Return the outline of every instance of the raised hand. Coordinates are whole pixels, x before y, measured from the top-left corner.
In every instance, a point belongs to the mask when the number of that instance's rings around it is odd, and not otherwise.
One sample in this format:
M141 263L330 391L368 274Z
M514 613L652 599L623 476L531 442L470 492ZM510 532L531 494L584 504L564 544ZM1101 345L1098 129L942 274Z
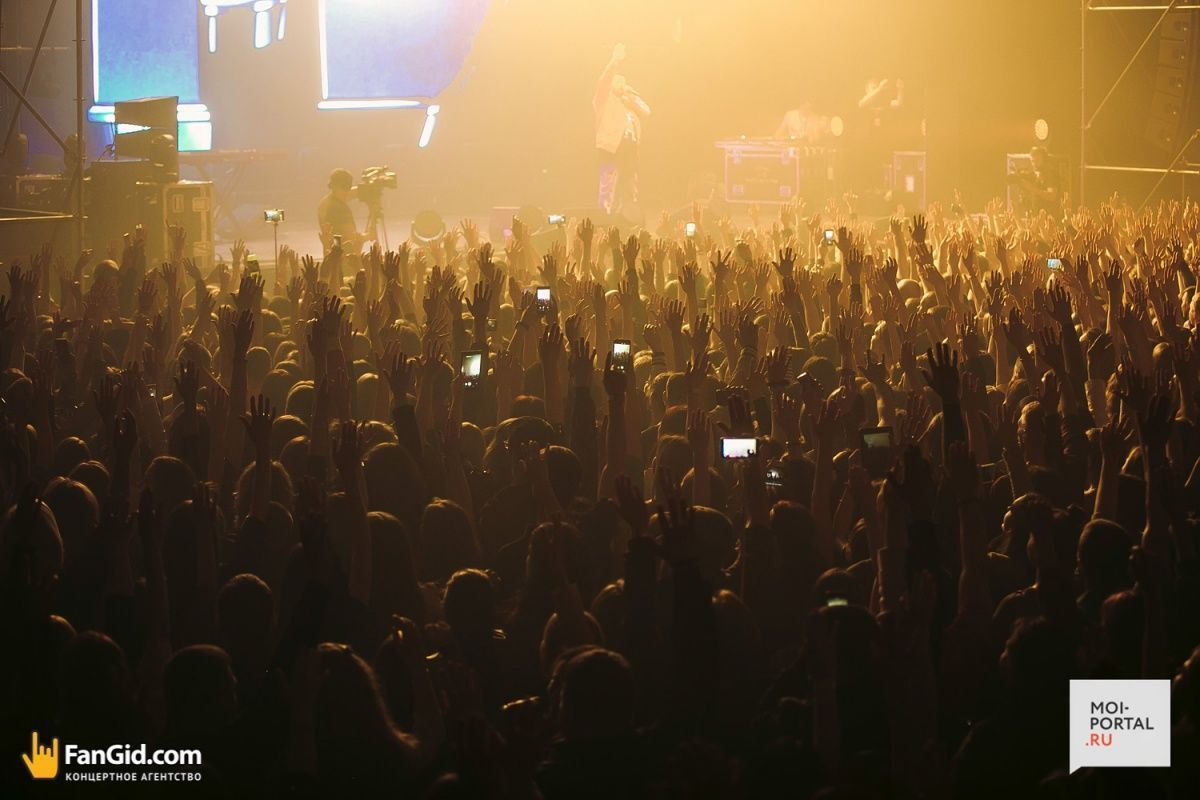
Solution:
M1111 263L1108 271L1103 274L1105 289L1109 296L1109 303L1118 305L1122 302L1124 291L1124 287L1122 275L1124 268L1123 264L1120 259L1113 259Z
M696 558L698 554L698 544L694 535L694 509L684 501L677 483L663 470L659 470L658 477L659 488L663 503L659 504L657 517L662 540L662 550L665 561L673 565L678 565Z
M787 385L790 362L790 351L784 347L776 347L760 360L760 372L764 373L770 387L779 387Z
M595 349L591 347L586 338L579 338L574 341L568 364L568 369L572 387L585 388L591 385L594 369Z
M929 369L920 370L927 383L939 396L944 404L958 402L960 383L958 369L958 352L945 343L937 343L936 352L932 349L927 349L927 356L929 363Z
M634 235L630 235L626 241L622 249L622 253L627 270L636 271L636 267L637 257L640 250L640 243L638 237Z
M250 412L242 415L242 422L245 427L247 436L254 446L256 454L261 458L269 458L271 432L276 413L272 407L269 399L260 394L256 397L250 396Z
M152 276L148 276L143 279L142 283L137 292L137 299L138 313L143 316L148 317L153 313L157 294L157 288Z
M624 399L628 385L628 374L615 368L611 352L606 357L603 376L603 385L606 393L612 403L618 398Z
M779 250L777 260L773 262L773 265L781 277L791 277L794 271L795 259L795 254L791 246Z
M1106 380L1115 372L1116 366L1114 349L1111 335L1107 333L1101 333L1092 341L1087 350L1087 362L1088 378L1095 380Z
M543 332L538 343L538 352L544 369L548 375L553 375L563 351L564 336L558 324L552 322Z
M924 215L918 214L913 217L910 229L911 238L916 245L924 245L926 239L928 227Z
M1046 327L1036 334L1035 346L1037 354L1044 362L1059 373L1065 372L1065 357L1063 352L1061 335L1052 327Z

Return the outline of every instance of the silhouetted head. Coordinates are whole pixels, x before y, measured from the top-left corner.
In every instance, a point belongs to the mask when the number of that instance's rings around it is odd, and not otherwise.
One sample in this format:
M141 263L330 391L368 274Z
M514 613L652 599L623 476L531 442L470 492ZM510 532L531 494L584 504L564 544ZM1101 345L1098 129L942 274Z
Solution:
M233 721L238 709L236 683L229 656L220 647L205 644L187 646L176 652L166 664L163 674L163 684L167 717L166 722L168 735L185 737L210 735L219 732Z
M495 626L495 591L489 574L477 569L465 569L457 572L451 577L445 588L443 603L445 617L455 637L460 640L470 640L490 636Z
M230 578L220 590L217 603L217 623L219 640L234 663L238 665L264 665L272 644L274 631L274 600L271 588L257 575L243 573Z
M632 671L624 657L617 653L597 647L583 647L563 653L554 668L550 688L553 705L559 728L567 741L581 741L610 738L631 733L634 727L635 687Z

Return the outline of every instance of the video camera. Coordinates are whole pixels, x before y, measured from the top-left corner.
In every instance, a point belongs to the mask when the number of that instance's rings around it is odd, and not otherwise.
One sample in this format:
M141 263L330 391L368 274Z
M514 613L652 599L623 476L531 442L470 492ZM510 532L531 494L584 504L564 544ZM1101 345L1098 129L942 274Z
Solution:
M398 186L396 173L387 166L366 168L362 171L359 184L354 188L356 198L372 209L378 209L381 205L383 189L394 189Z

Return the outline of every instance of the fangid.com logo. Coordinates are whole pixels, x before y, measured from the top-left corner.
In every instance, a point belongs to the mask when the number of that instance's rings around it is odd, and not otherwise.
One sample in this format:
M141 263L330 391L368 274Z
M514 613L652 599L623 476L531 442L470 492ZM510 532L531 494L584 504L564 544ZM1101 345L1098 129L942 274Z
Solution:
M1171 726L1170 709L1170 680L1072 680L1070 688L1070 767L1071 773L1083 767L1170 767Z
M73 744L64 744L61 758L58 738L53 738L50 745L39 744L39 734L35 730L32 734L30 753L22 753L22 759L32 778L36 780L54 779L61 776L65 781L92 782L162 782L199 781L201 777L202 754L199 750L179 749L150 749L144 744L114 744L104 748L83 748Z

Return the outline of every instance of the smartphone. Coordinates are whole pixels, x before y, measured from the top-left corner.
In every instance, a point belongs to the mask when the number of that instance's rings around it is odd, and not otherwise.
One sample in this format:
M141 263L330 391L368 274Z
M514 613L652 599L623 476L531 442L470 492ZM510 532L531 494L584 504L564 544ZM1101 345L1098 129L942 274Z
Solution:
M881 478L885 476L894 459L892 435L893 430L889 425L880 427L860 429L861 446L860 453L864 467L871 478Z
M685 224L685 235L690 238L694 238L696 236L697 226L696 222L689 222Z
M612 347L612 358L614 370L624 373L631 371L632 365L632 353L630 340L622 339L613 340Z
M270 223L277 223L285 221L285 213L283 209L267 209L263 211L264 217L264 221Z
M823 235L825 243L830 244L834 243L835 239L835 230L831 228L827 228L823 230Z
M547 223L552 226L557 225L561 225L565 223L566 219L565 215L559 214L549 214L547 217Z
M339 234L334 234L332 238L333 246L340 248L343 242L343 237Z
M247 274L260 274L261 270L258 258L255 254L250 254L245 257L246 267Z
M840 596L830 596L826 598L825 607L841 607L848 606L848 599Z
M496 319L489 317L486 322L486 326L488 331L496 331Z
M752 458L757 455L757 439L749 438L721 437L721 459L736 460Z
M783 487L783 477L782 470L777 466L772 466L767 469L765 479L766 486L778 489Z
M550 311L551 295L551 291L550 287L540 287L536 287L536 293L535 297L539 312L544 313Z
M157 399L157 388L153 385L148 385L147 388L149 395L152 399Z
M482 361L482 352L477 350L475 351L467 351L462 354L462 359L460 368L460 372L463 378L463 384L464 388L476 388L479 384Z
M1062 260L1058 258L1046 258L1046 267L1050 270L1060 271L1063 267Z

